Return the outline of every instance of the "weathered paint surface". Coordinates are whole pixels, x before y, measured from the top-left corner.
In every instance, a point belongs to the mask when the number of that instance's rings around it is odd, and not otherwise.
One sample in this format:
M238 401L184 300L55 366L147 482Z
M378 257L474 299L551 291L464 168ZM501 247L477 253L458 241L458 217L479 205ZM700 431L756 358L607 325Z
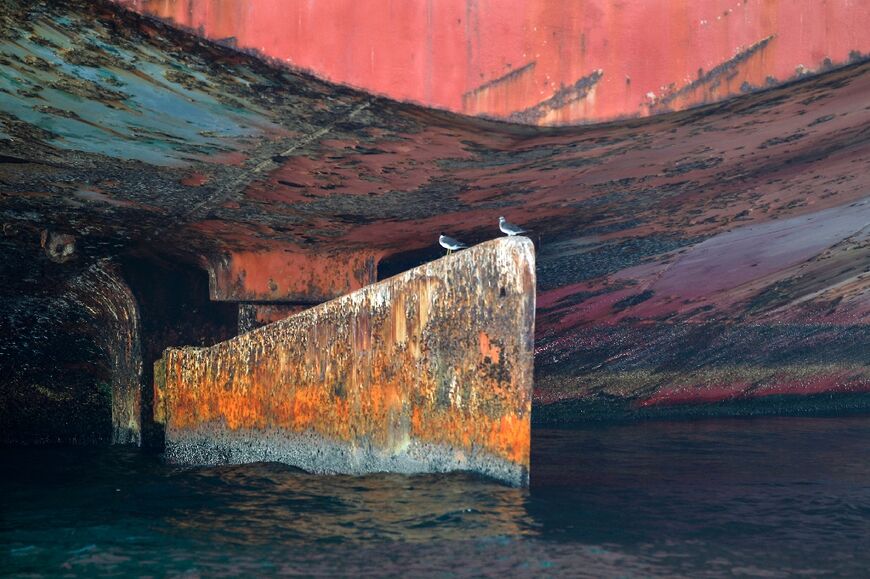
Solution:
M625 2L610 0L454 0L405 2L344 0L116 0L139 11L165 18L219 41L255 51L327 79L398 99L470 114L487 115L529 124L564 124L640 116L707 103L846 63L870 54L870 12L864 2L852 0L652 0Z
M270 271L285 253L300 256L298 278L347 279L347 271L327 259L352 252L370 253L381 272L397 273L438 256L437 235L443 231L472 244L496 237L499 214L532 229L537 245L536 420L573 421L601 416L718 411L723 413L869 407L870 257L865 217L870 181L870 63L860 63L702 108L591 127L540 128L498 123L378 99L297 74L99 1L0 2L0 70L6 83L0 89L0 324L11 318L13 330L0 332L0 376L16 375L13 392L34 391L33 360L16 341L53 325L33 320L34 305L47 294L61 299L66 282L100 259L121 260L129 257L206 266L233 254L253 256L226 282L252 281L239 295L268 296ZM228 133L164 131L163 118L145 110L106 153L66 137L67 122L98 126L108 105L138 110L144 93L170 103L187 85L202 117L222 114L209 103L225 100L263 129L243 137ZM100 58L113 51L153 72L148 83L116 86L110 78L117 65ZM72 65L89 87L48 76L39 59ZM172 166L128 153L127 144L173 158ZM161 344L211 343L194 334ZM290 266L275 281L279 289L292 287ZM191 318L204 326L211 315Z
M311 304L284 304L240 303L238 314L238 333L241 334L271 323L287 318L311 307Z
M281 460L315 472L359 473L376 471L433 472L460 469L480 472L516 485L528 484L535 300L534 246L527 238L502 238L441 259L207 349L168 349L158 366L156 410L166 425L167 457L176 462L200 463Z
M228 253L208 263L211 296L214 301L291 301L307 303L319 303L361 288L376 281L377 258L372 251L348 251L325 255L314 253L292 252L285 248L275 251L261 250L257 251Z

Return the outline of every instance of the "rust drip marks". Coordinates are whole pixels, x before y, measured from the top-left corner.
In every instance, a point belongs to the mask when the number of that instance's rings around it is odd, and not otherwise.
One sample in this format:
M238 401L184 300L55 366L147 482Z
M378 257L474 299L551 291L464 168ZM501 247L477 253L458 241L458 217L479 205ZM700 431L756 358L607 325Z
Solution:
M777 35L770 35L738 53L733 57L721 63L702 75L694 81L673 92L664 95L654 103L655 111L666 110L673 101L690 94L702 87L717 85L723 77L727 77L734 72L736 68L764 49Z
M206 463L280 460L314 472L356 474L385 471L406 473L470 470L516 485L528 484L535 300L534 248L530 240L519 237L494 240L430 263L208 348L169 348L155 369L155 419L165 423L167 458L178 463Z
M463 101L467 106L467 100L475 97L481 93L501 85L510 83L516 80L525 74L534 71L536 64L534 60L525 65L510 72L500 77L490 80L463 94Z
M509 121L521 123L537 124L548 114L584 99L598 83L604 74L603 70L599 69L587 75L582 77L570 86L562 87L551 97L534 106L512 114L508 117Z

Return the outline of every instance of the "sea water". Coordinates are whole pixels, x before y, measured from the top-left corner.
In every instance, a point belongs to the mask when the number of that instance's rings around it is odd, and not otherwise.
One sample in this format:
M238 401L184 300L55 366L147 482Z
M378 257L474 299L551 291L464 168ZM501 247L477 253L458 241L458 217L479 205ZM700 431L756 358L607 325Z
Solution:
M464 576L715 577L868 576L870 556L870 417L810 418L794 417L589 425L581 428L533 431L531 489L514 489L471 474L422 475L315 476L278 463L188 469L164 464L159 456L123 448L19 448L0 451L0 572L7 575L242 576L268 575L453 577Z

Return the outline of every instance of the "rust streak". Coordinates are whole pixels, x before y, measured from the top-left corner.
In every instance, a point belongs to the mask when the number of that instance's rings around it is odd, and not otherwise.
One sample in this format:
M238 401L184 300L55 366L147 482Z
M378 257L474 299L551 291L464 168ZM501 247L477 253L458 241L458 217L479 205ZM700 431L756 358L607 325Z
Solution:
M533 71L536 65L536 61L532 61L523 66L501 76L486 82L471 90L463 94L463 99L467 99L475 96L482 92L503 84L509 83L514 81L525 74Z
M735 56L721 63L705 73L694 81L669 94L657 99L658 108L662 108L667 107L676 100L692 93L701 87L715 83L721 78L735 70L738 66L747 61L765 48L777 35L771 35L738 52Z
M598 83L603 76L603 71L599 69L579 79L570 86L560 88L554 95L534 106L510 115L509 121L536 124L549 113L563 108L585 98Z

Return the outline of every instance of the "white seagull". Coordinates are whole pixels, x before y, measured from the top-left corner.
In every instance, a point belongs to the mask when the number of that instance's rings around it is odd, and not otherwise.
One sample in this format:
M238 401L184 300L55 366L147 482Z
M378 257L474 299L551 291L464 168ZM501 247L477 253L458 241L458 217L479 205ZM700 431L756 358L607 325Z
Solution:
M499 227L500 231L509 236L515 236L523 233L527 233L527 230L525 230L516 225L509 222L501 215L499 218Z
M447 255L449 255L454 251L467 247L467 245L457 240L442 233L439 238L439 243L443 248L447 249Z

